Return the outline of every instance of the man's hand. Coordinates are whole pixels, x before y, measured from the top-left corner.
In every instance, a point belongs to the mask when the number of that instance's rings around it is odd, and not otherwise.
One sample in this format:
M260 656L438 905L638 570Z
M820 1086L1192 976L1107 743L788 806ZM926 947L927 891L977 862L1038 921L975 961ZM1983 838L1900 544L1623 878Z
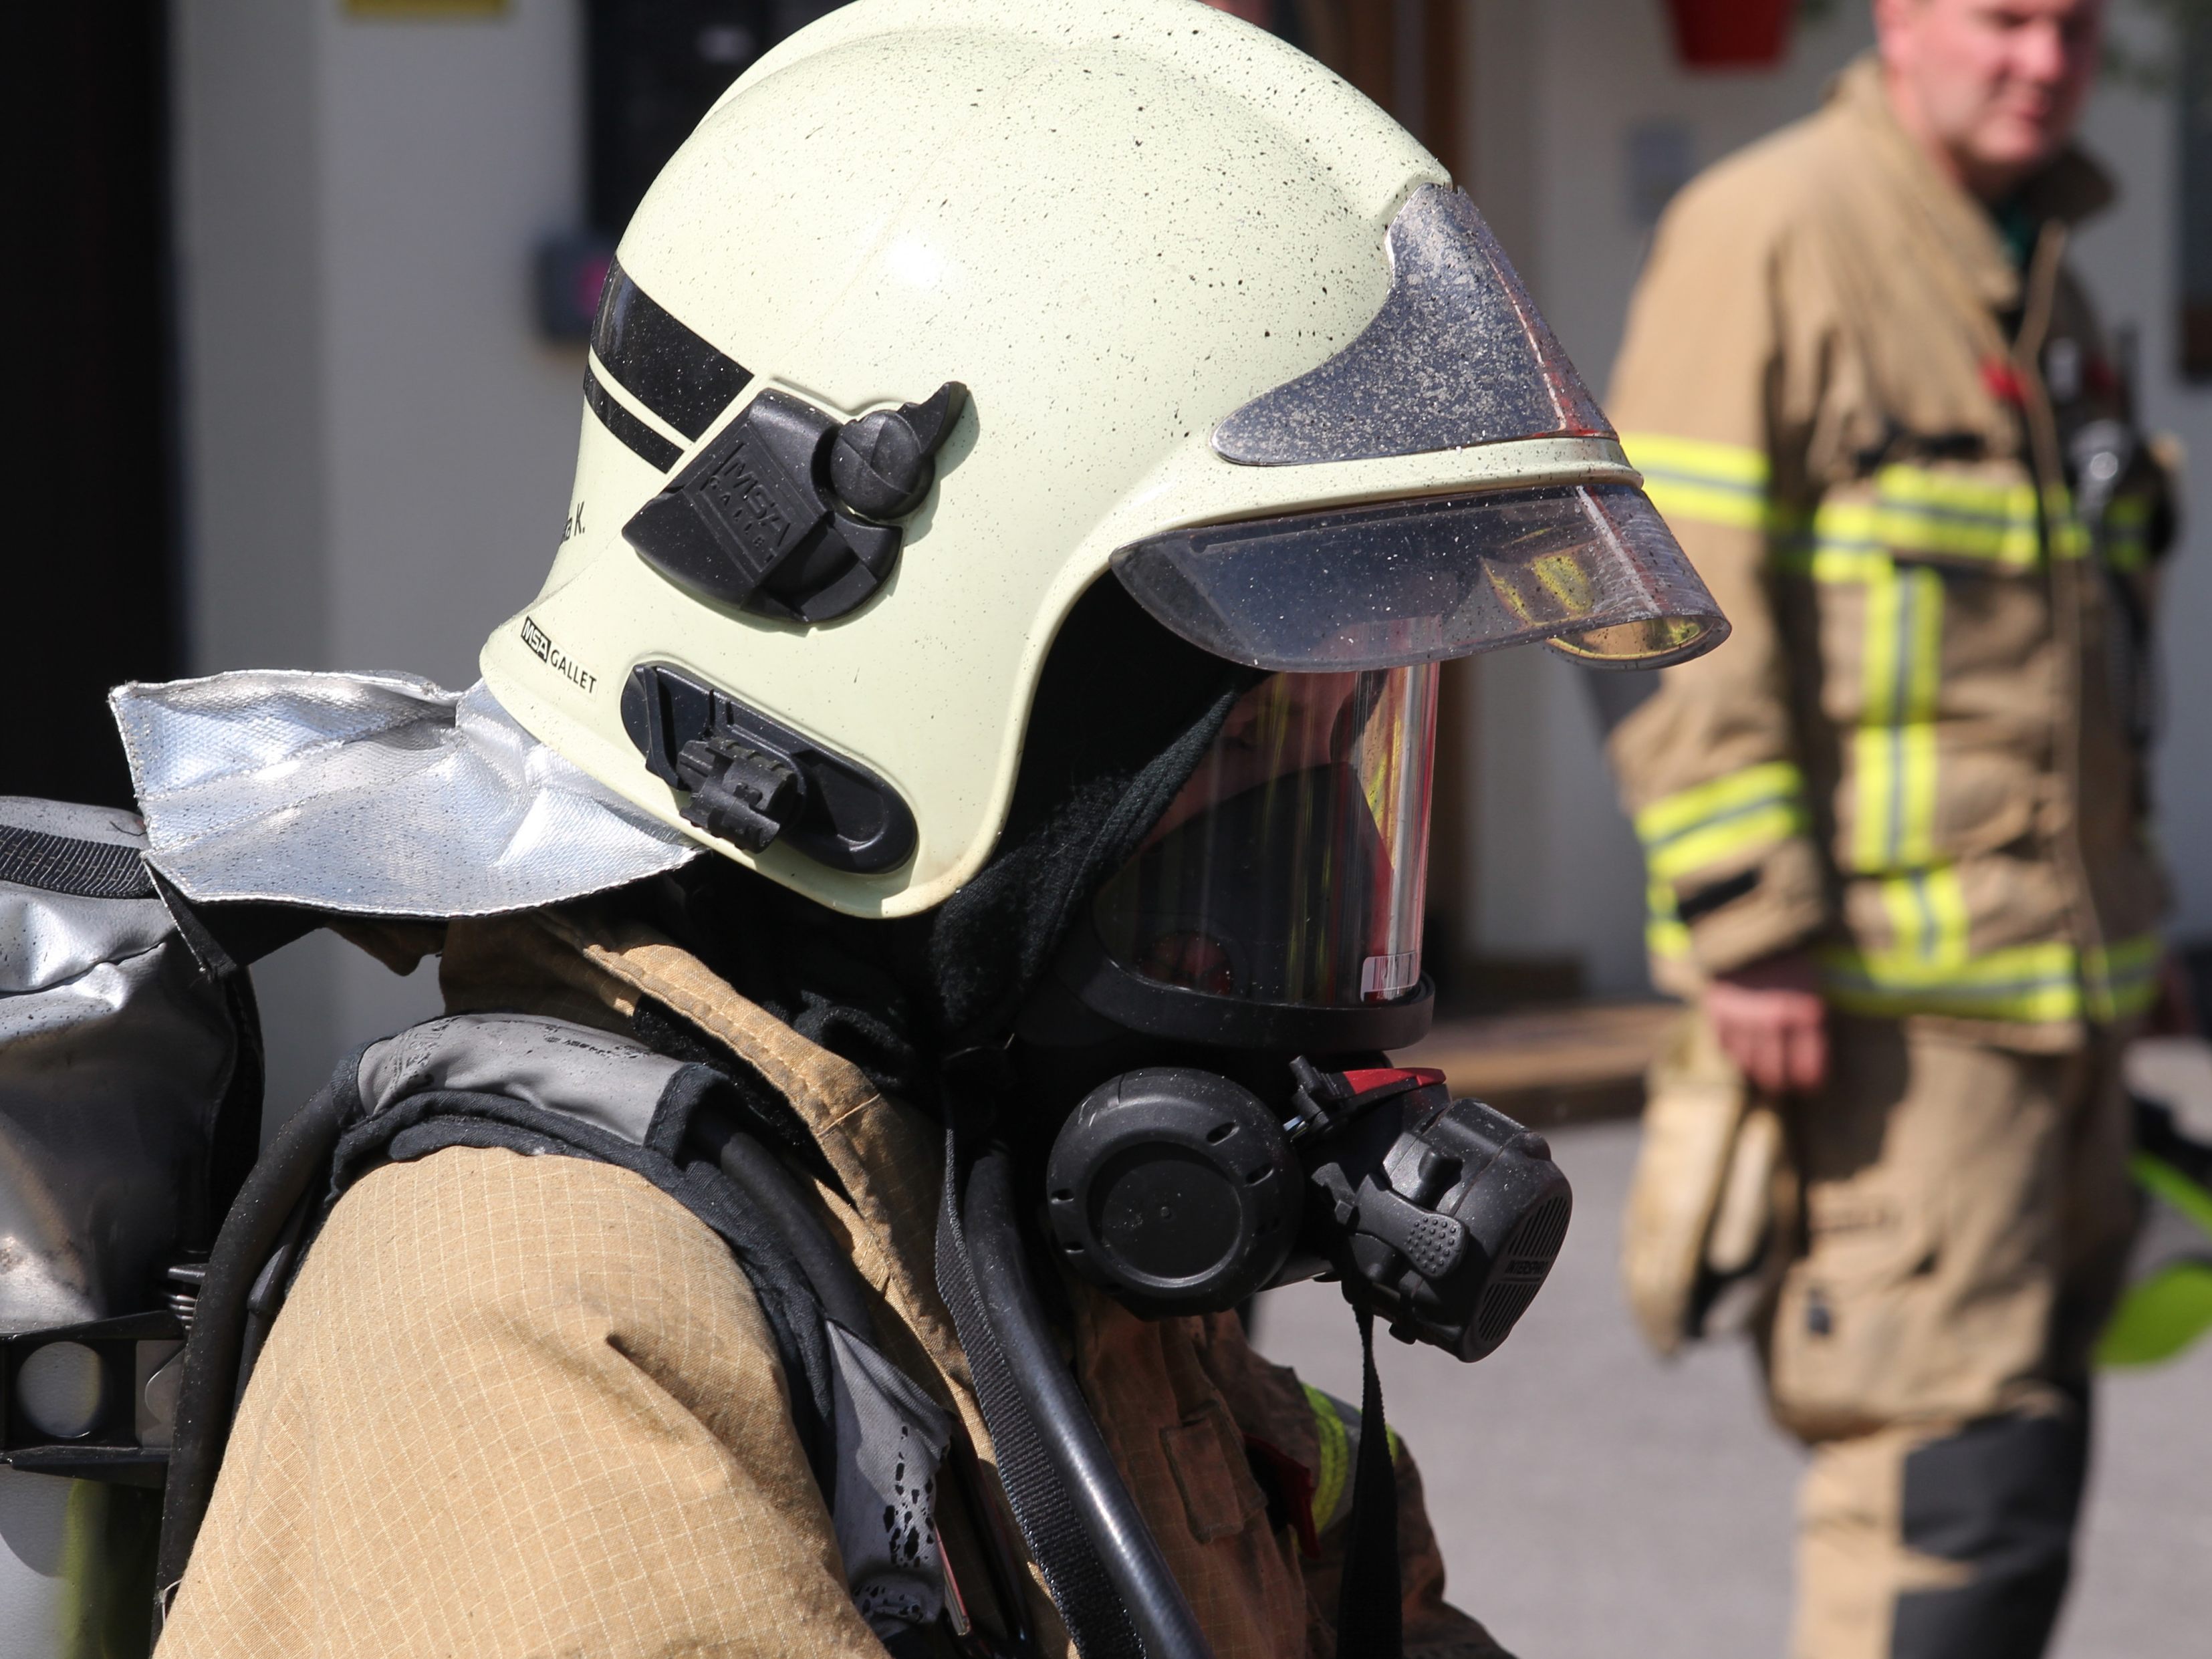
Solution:
M1767 958L1732 973L1716 976L1704 991L1704 1008L1723 1049L1759 1088L1771 1095L1811 1091L1820 1087L1827 1073L1826 1008L1820 992L1817 969L1808 955L1792 953Z

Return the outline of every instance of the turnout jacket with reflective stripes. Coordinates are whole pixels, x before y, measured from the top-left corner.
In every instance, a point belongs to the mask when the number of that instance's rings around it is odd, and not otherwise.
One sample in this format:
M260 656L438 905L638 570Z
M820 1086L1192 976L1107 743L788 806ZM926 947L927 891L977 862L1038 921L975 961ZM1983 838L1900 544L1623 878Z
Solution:
M160 1645L163 1659L377 1659L569 1654L630 1659L678 1654L882 1659L830 1510L803 1452L761 1299L724 1241L677 1198L616 1164L518 1148L492 1138L417 1154L401 1143L337 1200L252 1374L213 1499ZM819 1175L792 1166L798 1199L855 1269L879 1352L944 1413L957 1447L929 1481L917 1443L912 1504L881 1518L915 1549L912 1521L927 1516L957 1614L997 1652L1012 1651L1018 1594L1041 1659L1074 1652L997 1485L990 1435L933 1272L943 1127L744 998L689 952L605 901L453 924L426 939L418 924L349 926L348 935L404 970L436 944L448 1013L542 1018L621 1040L667 1030L787 1105L823 1160ZM1065 1328L1074 1374L1137 1503L1219 1659L1329 1659L1358 1456L1358 1413L1255 1352L1235 1316L1146 1321L1069 1279ZM1480 1624L1449 1605L1417 1469L1393 1434L1407 1659L1508 1659ZM489 1069L455 1086L534 1101L554 1093L541 1077ZM614 1106L573 1063L545 1062L564 1091ZM921 1651L974 1653L933 1627Z
M2163 883L2145 836L2142 734L2148 699L2144 646L2153 566L2172 532L2165 468L2136 444L2102 511L2087 512L2100 464L2069 459L2131 430L2121 375L2063 258L2070 225L2111 197L2094 164L2070 151L2028 186L2006 216L2022 257L2016 261L1999 219L1940 175L1896 124L1871 58L1845 71L1822 111L1721 164L1689 185L1664 217L1634 301L1608 407L1632 464L1734 624L1731 640L1702 659L1670 670L1613 726L1608 748L1648 860L1651 947L1661 982L1680 991L1778 951L1814 948L1832 1005L1856 1013L1966 1020L2000 1040L2054 1048L2144 1007L2154 993Z

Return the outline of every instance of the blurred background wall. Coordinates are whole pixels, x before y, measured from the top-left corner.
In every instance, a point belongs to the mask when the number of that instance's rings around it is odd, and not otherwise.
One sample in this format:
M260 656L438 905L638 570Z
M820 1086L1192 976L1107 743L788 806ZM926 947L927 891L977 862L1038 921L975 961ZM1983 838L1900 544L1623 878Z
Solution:
M64 410L36 444L12 451L13 498L46 503L15 556L15 611L30 643L5 665L15 716L0 738L0 790L121 800L123 775L96 693L113 680L256 665L400 669L465 686L481 638L532 592L557 540L580 410L581 322L612 233L665 149L750 58L827 4L763 0L117 0L98 8L36 8L41 50L16 55L19 106L58 165L23 171L21 213L69 228L27 307L17 347ZM1689 68L1670 15L1785 12L1781 0L1231 0L1224 5L1311 49L1408 123L1470 188L1589 379L1601 387L1652 221L1689 173L1806 110L1870 34L1865 0L1802 0L1779 59L1758 67ZM1431 961L1458 1000L1644 991L1639 860L1607 781L1577 670L1526 652L1455 672L1437 828ZM2112 0L2127 64L2098 94L2087 136L2121 178L2126 199L2084 237L2080 256L2110 319L2139 329L2145 416L2212 458L2212 395L2182 378L2184 58L2168 28L2177 0ZM2212 935L2212 735L2198 719L2212 676L2212 536L2193 526L2171 584L2160 820L2179 880L2177 936ZM403 981L331 939L294 945L258 975L272 1042L272 1115L306 1096L340 1050L433 1006L429 972Z

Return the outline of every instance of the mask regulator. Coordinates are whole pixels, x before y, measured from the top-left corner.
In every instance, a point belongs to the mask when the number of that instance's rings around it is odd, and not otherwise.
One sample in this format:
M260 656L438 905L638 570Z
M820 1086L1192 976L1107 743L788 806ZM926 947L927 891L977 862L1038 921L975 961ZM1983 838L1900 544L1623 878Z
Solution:
M1162 1316L1226 1310L1263 1288L1314 1277L1338 1279L1402 1340L1427 1342L1471 1362L1497 1349L1537 1294L1563 1244L1571 1211L1571 1188L1543 1138L1477 1099L1451 1097L1440 1071L1384 1066L1333 1072L1303 1057L1291 1062L1291 1114L1285 1120L1244 1085L1207 1070L1170 1066L1123 1072L1090 1091L1060 1128L1047 1162L1046 1222L1053 1243L1072 1268L1142 1315Z

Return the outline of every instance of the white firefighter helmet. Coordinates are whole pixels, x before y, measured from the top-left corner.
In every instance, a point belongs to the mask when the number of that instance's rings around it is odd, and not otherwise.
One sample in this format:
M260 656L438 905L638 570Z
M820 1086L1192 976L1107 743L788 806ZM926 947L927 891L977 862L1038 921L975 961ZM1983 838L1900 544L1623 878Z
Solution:
M563 540L541 593L486 643L481 666L498 701L537 737L653 815L821 903L857 916L902 916L937 905L983 866L1005 822L1034 691L1062 619L1109 569L1159 623L1215 654L1278 672L1389 670L1536 639L1595 661L1652 666L1709 648L1727 627L1641 493L1615 440L1473 209L1432 156L1376 106L1308 56L1194 0L859 0L781 43L733 85L653 184L622 240L592 338L578 469Z

